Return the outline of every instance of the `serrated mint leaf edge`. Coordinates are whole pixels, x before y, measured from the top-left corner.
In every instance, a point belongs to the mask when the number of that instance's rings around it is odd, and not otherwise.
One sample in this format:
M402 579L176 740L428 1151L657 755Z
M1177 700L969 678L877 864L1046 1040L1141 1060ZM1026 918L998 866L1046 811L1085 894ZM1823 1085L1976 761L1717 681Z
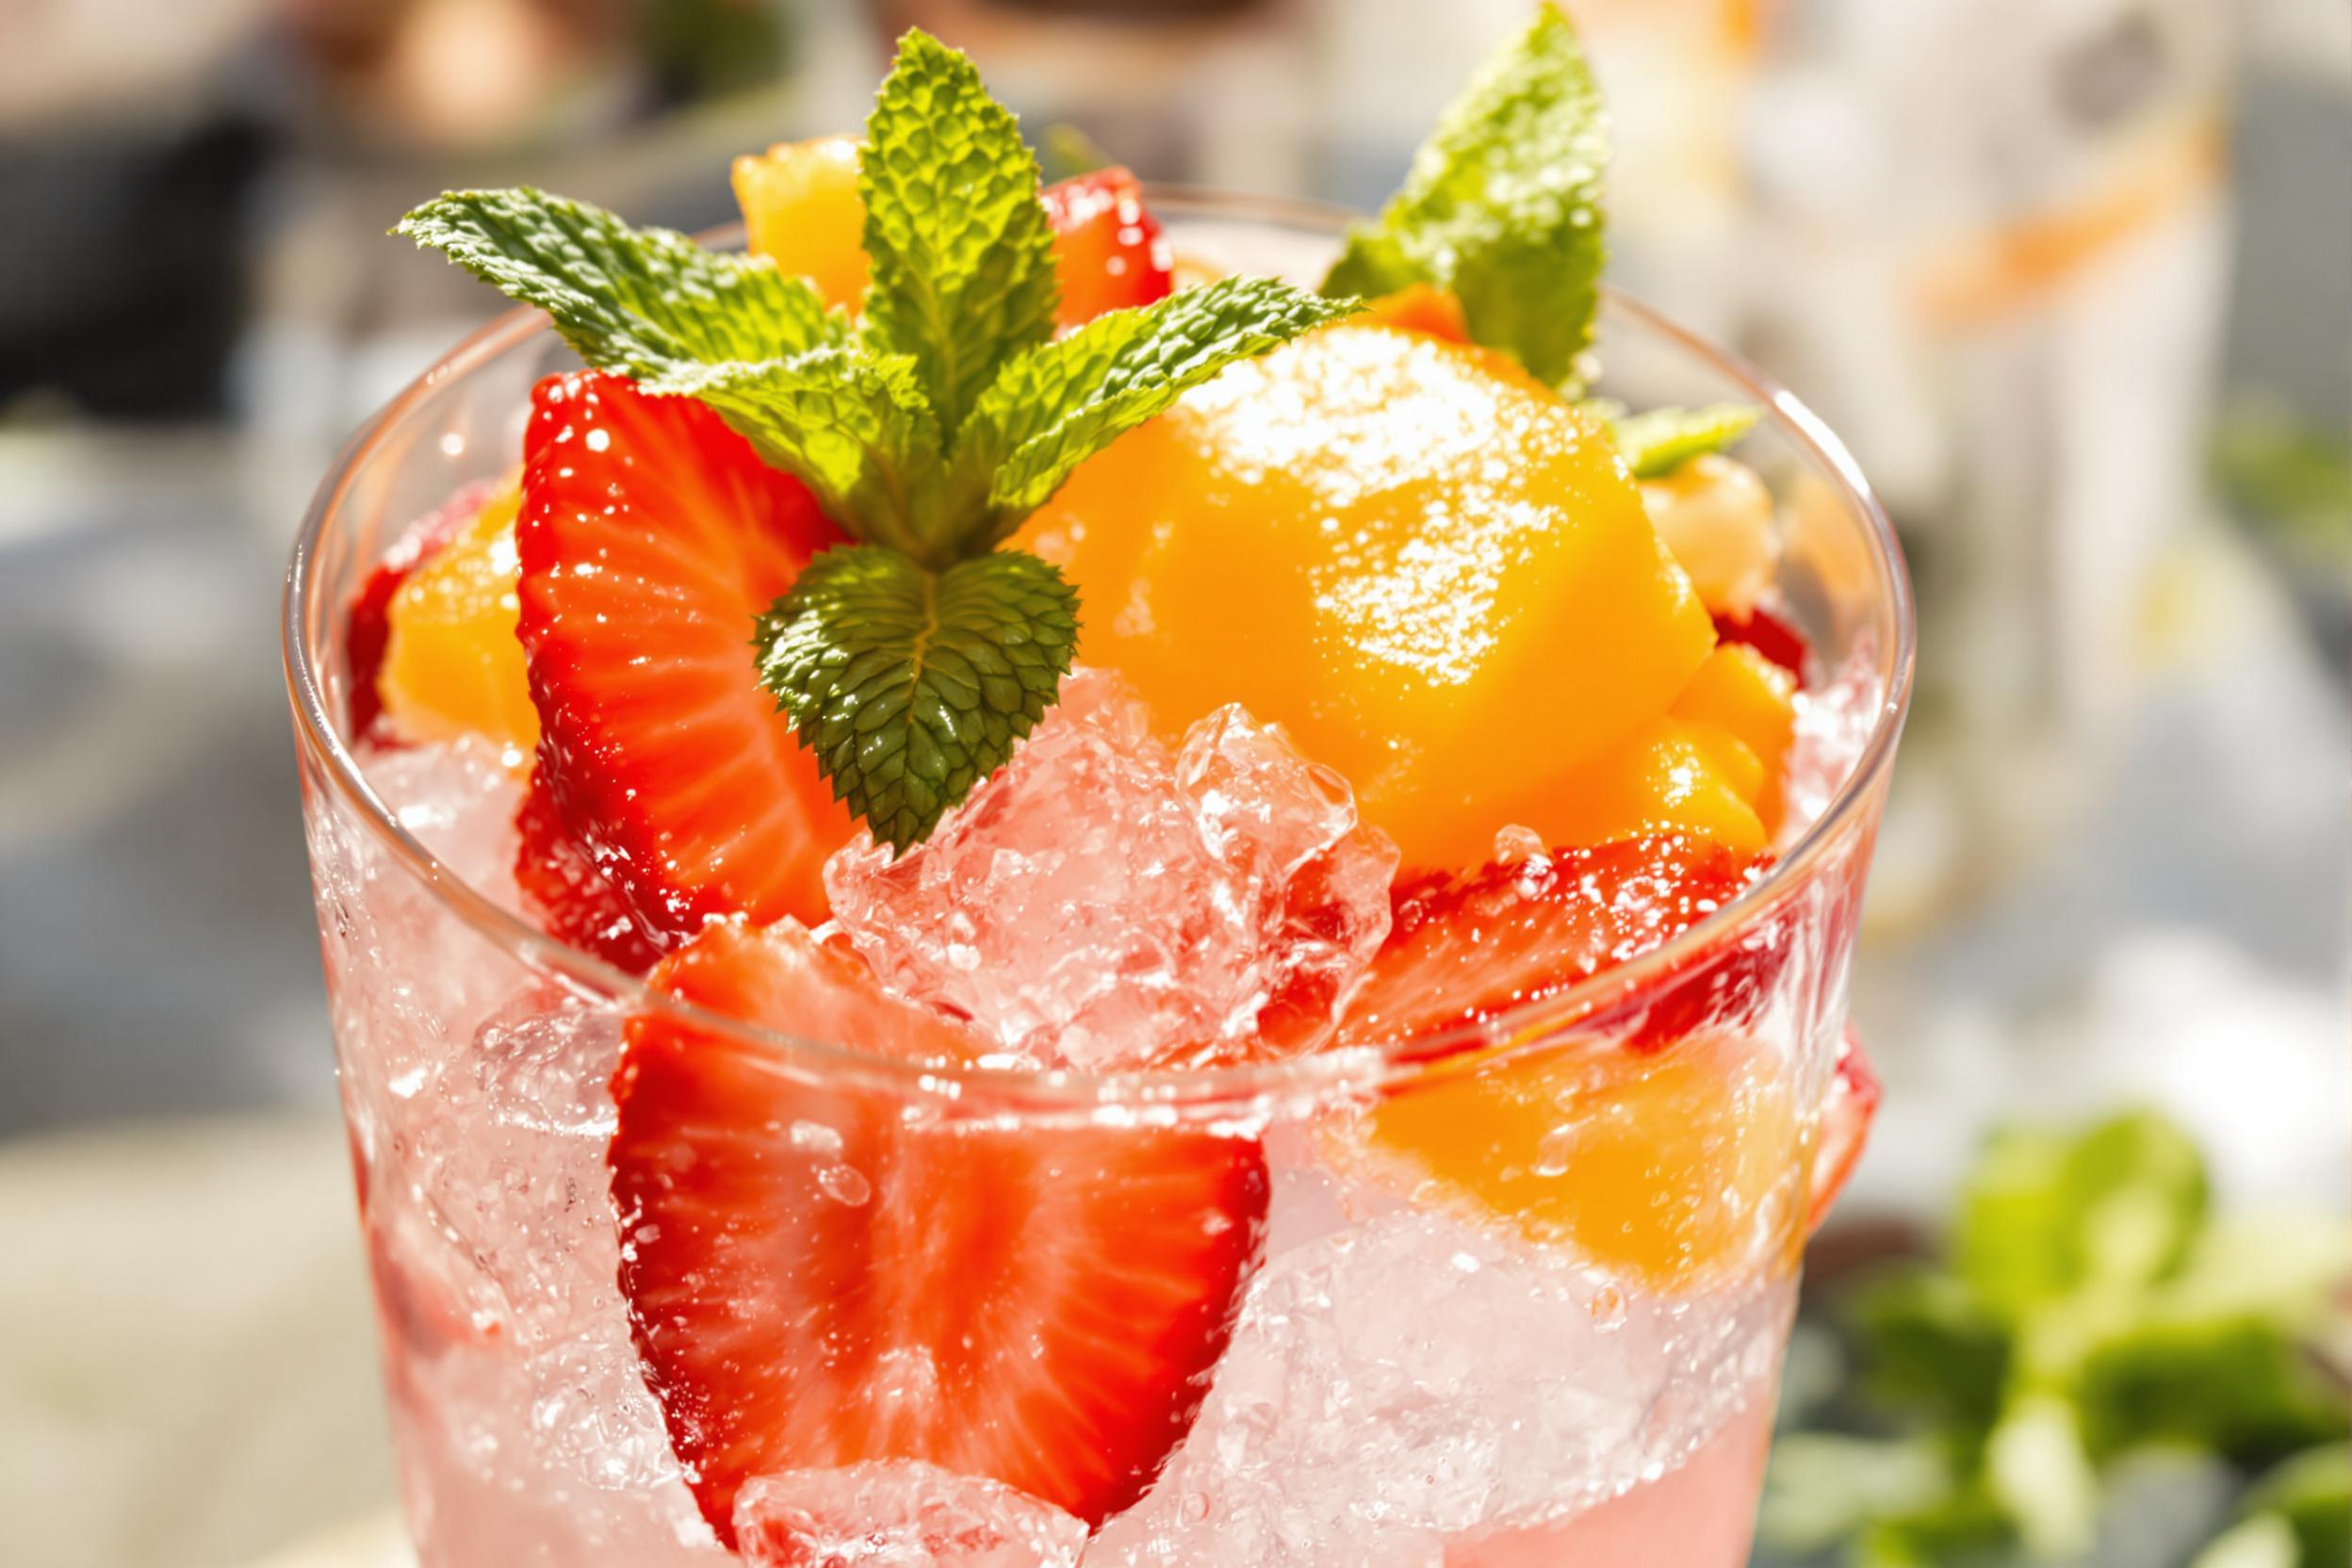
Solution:
M991 96L969 57L915 27L906 31L867 121L858 173L870 276L859 331L878 351L909 356L945 435L953 439L972 406L1012 357L1051 337L1059 297L1051 223L1038 196L1042 183L1036 156L1021 139L1017 119Z
M1764 410L1754 404L1725 402L1692 408L1668 407L1609 416L1612 434L1636 480L1667 478L1694 458L1725 449L1746 436L1760 422Z
M1455 293L1475 341L1513 354L1531 373L1575 396L1585 378L1607 254L1602 177L1609 157L1607 112L1576 30L1558 6L1546 3L1524 31L1488 58L1416 152L1404 183L1374 221L1352 226L1321 286L1325 293L1380 294L1425 281ZM1560 156L1552 135L1532 149L1527 137L1497 139L1491 127L1534 87L1544 88L1568 121L1576 156ZM1548 199L1550 222L1534 230L1519 226L1530 191ZM1491 199L1503 174L1517 175L1519 204ZM1483 182L1468 201L1449 200L1457 177ZM1526 168L1497 170L1496 149L1532 158ZM1539 295L1533 285L1548 278L1560 285Z
M989 473L986 544L1005 537L1049 498L1083 462L1234 364L1253 358L1360 310L1361 301L1326 299L1272 278L1236 276L1176 293L1147 306L1112 311L1012 362L976 404L950 466L960 474Z
M1076 592L1054 566L1022 551L993 551L933 571L885 547L851 544L819 554L758 625L757 668L835 792L896 856L928 837L941 817L1006 760L1052 705L1074 659L1080 623Z
M844 340L849 330L845 313L829 310L808 280L785 276L766 257L705 250L686 235L658 227L634 227L606 209L528 187L448 191L408 212L390 232L443 255L511 299L547 312L558 335L591 366L646 379L683 364L784 357Z

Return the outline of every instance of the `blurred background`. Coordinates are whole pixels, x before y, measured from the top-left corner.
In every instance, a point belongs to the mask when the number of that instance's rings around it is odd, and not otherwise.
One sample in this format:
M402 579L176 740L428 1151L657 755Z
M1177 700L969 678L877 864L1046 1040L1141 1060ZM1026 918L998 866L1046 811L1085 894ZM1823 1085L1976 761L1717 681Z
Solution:
M1904 534L1922 601L1921 686L1881 852L1854 1006L1889 1086L1871 1153L1818 1257L1765 1537L1774 1561L2295 1568L2352 1510L2343 1430L2344 1327L2278 1305L2346 1261L2346 669L2352 655L2352 7L2331 0L1583 0L1575 4L1617 115L1613 279L1774 371L1843 433ZM1032 130L1072 126L1149 177L1377 204L1452 90L1527 11L1511 0L0 0L0 1560L49 1568L230 1568L338 1529L363 1562L392 1494L338 1124L276 641L280 573L307 495L353 425L494 306L489 293L383 233L401 210L449 186L531 182L689 230L730 219L729 155L859 122L894 33L916 22L969 50ZM2062 1270L2023 1286L1985 1261L2029 1249L2104 1257L2116 1213L2154 1207L2172 1239L2133 1273L2119 1370L2054 1392L2083 1419L2165 1426L2164 1450L2086 1475L2005 1485L1999 1455L2038 1418L1984 1392L2082 1281ZM2238 1257L2226 1312L2180 1272L2188 1255Z

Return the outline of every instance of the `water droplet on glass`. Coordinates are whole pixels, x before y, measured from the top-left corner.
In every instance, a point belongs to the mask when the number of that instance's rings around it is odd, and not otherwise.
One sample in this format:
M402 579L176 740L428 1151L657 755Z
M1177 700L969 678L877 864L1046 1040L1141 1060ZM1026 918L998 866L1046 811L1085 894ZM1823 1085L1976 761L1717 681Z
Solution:
M1576 1129L1574 1124L1562 1124L1546 1133L1538 1143L1533 1169L1536 1175L1546 1178L1558 1178L1567 1174L1573 1158Z

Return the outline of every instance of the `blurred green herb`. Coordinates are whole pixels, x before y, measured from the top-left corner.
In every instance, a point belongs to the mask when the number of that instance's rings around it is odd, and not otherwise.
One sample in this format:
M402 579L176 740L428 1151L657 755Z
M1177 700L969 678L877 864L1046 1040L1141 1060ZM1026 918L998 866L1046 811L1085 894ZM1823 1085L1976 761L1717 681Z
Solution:
M1776 1445L1760 1528L1765 1546L1788 1559L1864 1568L2011 1568L2023 1564L2148 1562L2148 1494L2189 1491L2175 1478L2149 1484L2150 1466L2222 1480L2212 1508L2183 1511L2195 1532L2168 1560L2181 1562L2210 1535L2195 1568L2342 1568L2352 1556L2352 1396L2317 1348L2331 1325L2343 1323L2344 1280L2352 1270L2352 1229L2341 1221L2215 1217L2204 1161L2182 1129L2154 1113L2130 1113L2076 1132L2014 1129L1992 1138L1965 1185L1952 1224L1948 1262L1892 1266L1841 1293L1835 1311L1854 1372L1839 1396Z
M2327 430L2266 402L2244 399L2228 409L2220 421L2213 449L2213 476L2224 501L2244 521L2308 557L2352 571L2352 433Z

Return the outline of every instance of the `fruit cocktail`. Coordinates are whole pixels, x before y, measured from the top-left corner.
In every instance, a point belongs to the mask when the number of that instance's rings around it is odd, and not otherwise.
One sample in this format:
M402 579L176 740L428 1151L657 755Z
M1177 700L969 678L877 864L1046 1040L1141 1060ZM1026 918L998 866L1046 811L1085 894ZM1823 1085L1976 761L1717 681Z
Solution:
M1602 121L1574 33L1547 8L1451 110L1378 220L1143 188L1116 168L1050 187L964 57L909 33L860 140L805 141L738 160L749 253L722 251L532 190L451 193L401 227L531 306L465 343L376 417L327 479L289 576L286 645L326 972L409 1521L425 1564L972 1568L1501 1568L1528 1564L1729 1568L1743 1559L1804 1239L1857 1156L1877 1091L1841 1026L1857 905L1909 678L1909 606L1888 530L1837 444L1789 398L1600 286Z

